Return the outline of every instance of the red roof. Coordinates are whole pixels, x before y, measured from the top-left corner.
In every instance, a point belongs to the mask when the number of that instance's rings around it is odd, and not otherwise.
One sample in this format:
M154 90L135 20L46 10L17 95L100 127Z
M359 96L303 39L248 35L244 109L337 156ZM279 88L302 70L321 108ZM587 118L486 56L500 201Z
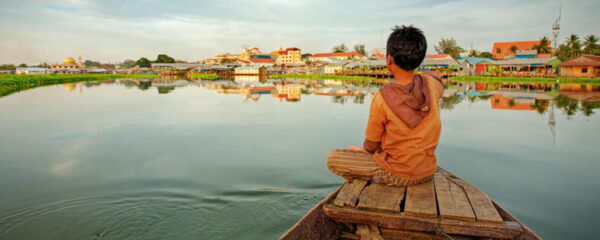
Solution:
M494 43L493 47L492 52L493 57L497 59L504 59L504 56L513 54L510 49L512 46L516 46L519 50L531 50L534 45L540 43L540 41L519 41L515 42L498 42ZM498 53L498 48L500 48L500 53Z
M385 54L373 54L370 56L376 58L381 59L385 59Z
M590 55L582 55L580 56L575 58L568 61L563 62L560 66L591 66L600 67L600 56Z
M449 58L447 57L453 58L448 54L437 54L435 55L426 55L426 58L434 59L439 58Z
M355 56L362 57L363 55L357 52L342 52L340 53L318 53L311 56L310 58L314 58L331 57L342 57Z
M261 58L249 58L250 62L257 63L266 63L275 64L275 61L271 60L273 59Z

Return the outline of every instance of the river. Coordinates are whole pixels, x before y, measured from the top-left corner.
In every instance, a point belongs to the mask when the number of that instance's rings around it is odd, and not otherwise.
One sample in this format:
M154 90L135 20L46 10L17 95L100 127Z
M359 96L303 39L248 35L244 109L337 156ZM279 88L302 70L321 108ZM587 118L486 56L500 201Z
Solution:
M325 164L326 155L332 149L361 144L371 99L378 86L331 81L290 79L258 82L250 78L236 81L176 80L123 80L48 86L20 92L0 98L0 239L276 239L325 196L342 183L343 179L330 173ZM595 205L600 195L600 147L600 86L580 85L448 82L441 105L442 136L436 153L439 165L475 185L545 239L592 239L600 234L597 224L600 208Z

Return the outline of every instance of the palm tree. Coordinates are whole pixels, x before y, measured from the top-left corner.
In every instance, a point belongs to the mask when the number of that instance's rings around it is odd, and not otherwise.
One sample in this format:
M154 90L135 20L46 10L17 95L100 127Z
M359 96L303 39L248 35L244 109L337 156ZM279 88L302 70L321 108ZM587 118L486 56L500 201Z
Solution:
M585 39L583 51L583 53L588 54L593 54L599 49L599 45L597 43L599 39L595 35L591 34L592 35L588 35Z
M569 47L570 48L572 57L575 57L581 55L581 44L580 39L576 34L572 34L566 39L567 43L567 47Z
M550 42L550 41L545 35L542 39L541 37L539 44L535 44L532 48L533 50L537 50L538 53L551 53Z
M435 51L439 54L449 54L454 58L458 57L459 56L461 51L464 49L458 46L457 45L456 40L452 38L445 39L443 38L438 42L438 46L434 46Z
M517 54L515 53L519 50L517 46L516 45L512 45L510 48L510 50L513 54Z
M348 50L345 44L346 43L342 43L341 45L334 46L332 49L333 52L336 53L342 53L347 51Z

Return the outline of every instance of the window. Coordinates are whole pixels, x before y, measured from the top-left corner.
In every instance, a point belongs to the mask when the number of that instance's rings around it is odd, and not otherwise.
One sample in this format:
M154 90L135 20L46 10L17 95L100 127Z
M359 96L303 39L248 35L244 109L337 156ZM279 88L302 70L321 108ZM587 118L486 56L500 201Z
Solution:
M582 68L581 72L583 73L587 73L588 71L588 69L586 68Z
M496 51L497 53L501 53L501 48L497 48Z

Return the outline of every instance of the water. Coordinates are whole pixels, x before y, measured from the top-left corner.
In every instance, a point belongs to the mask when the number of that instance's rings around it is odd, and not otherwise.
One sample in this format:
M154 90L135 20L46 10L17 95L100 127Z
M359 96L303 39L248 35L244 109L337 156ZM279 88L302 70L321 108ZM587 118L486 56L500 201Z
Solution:
M13 94L0 99L0 239L276 239L319 201L344 180L328 172L324 159L331 149L361 144L370 102L377 86L325 81L290 80L283 86L279 80L270 80L265 83L220 81L156 80L152 82L128 80L48 86ZM440 165L484 190L497 202L545 239L593 239L600 233L596 225L600 211L595 203L600 194L598 170L600 130L598 87L575 85L450 83L442 103L443 132L437 152ZM330 96L356 93L367 93L364 97ZM276 84L280 94L265 94Z

